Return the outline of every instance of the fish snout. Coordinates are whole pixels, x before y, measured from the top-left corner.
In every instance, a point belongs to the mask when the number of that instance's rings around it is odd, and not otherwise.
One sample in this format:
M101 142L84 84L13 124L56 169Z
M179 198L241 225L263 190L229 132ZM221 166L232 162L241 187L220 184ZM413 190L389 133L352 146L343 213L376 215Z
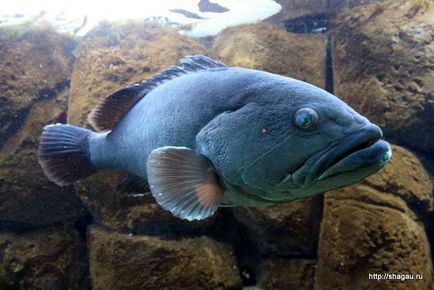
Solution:
M301 186L309 185L317 181L321 176L322 180L326 171L335 166L341 161L345 159L347 163L351 162L351 158L363 150L374 150L373 145L380 141L380 139L383 135L382 130L377 125L370 123L348 134L343 138L329 145L323 150L315 154L305 162L303 166L295 172L292 176L295 183ZM359 162L358 166L365 166L364 162ZM353 165L351 170L357 170ZM342 172L342 169L337 171Z

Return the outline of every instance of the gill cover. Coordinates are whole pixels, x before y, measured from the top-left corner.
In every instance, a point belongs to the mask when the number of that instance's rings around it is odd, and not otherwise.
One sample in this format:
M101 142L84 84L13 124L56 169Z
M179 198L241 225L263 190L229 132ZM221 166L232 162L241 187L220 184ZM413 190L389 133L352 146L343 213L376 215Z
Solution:
M223 113L219 115L206 125L199 133L196 138L199 152L209 159L225 182L240 186L245 190L254 193L263 193L271 190L273 186L283 180L291 167L291 161L299 152L293 151L290 144L292 125L291 111L286 108L279 110L254 103L249 103L237 110ZM282 123L282 119L287 121Z

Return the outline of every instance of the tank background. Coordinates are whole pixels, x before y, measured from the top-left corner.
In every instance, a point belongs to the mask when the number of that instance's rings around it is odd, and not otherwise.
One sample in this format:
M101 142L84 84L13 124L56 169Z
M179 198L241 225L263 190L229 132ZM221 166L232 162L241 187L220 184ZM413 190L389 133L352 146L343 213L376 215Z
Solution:
M215 37L195 39L180 35L171 28L141 22L103 23L81 38L57 34L51 27L26 25L0 28L0 207L0 289L242 289L433 289L432 248L434 244L432 183L434 172L433 132L432 128L434 96L433 66L434 5L432 1L313 1L281 0L282 11L261 23L228 28ZM386 138L406 148L395 146L393 159L383 170L359 184L309 199L272 207L223 209L213 218L200 222L189 223L175 218L155 204L151 196L117 192L116 186L125 176L116 172L104 172L64 189L48 182L38 165L36 155L39 134L44 124L63 121L88 127L86 116L96 103L114 90L149 77L189 54L206 54L233 65L260 69L305 80L335 93L382 127ZM369 280L368 273L398 273L423 274L424 280L401 281Z

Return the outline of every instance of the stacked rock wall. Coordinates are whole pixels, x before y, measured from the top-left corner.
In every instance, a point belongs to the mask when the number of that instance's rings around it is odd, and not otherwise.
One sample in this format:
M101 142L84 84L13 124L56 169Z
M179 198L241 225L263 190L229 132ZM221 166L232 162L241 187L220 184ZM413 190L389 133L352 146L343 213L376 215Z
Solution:
M15 27L0 29L0 193L0 289L61 289L79 289L87 285L87 256L86 246L82 238L75 228L75 223L86 215L86 211L77 195L73 187L61 188L47 180L38 163L37 150L39 136L44 125L55 122L65 122L69 85L74 57L72 51L76 44L75 40L60 35L49 28L28 29L24 27Z

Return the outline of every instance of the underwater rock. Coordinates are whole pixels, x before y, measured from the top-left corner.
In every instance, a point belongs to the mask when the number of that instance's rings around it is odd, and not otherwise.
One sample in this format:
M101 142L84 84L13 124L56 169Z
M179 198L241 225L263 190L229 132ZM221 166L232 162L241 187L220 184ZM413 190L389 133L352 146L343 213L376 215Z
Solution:
M371 176L363 181L362 183L374 188L379 191L391 193L399 197L407 203L412 210L417 210L421 216L433 211L433 184L429 175L425 170L422 164L414 154L402 147L396 145L392 145L393 156L387 165L376 174Z
M432 183L415 157L402 148L394 146L394 155L389 163L379 173L356 185L326 193L324 200L324 212L319 241L318 258L316 273L315 289L430 289L432 281L432 264L429 244L423 223L412 209L432 209ZM385 274L385 273L408 274L423 274L423 279L406 281L369 279L369 274Z
M68 188L61 188L48 180L39 165L37 157L38 139L44 125L53 122L60 122L66 110L69 82L73 59L72 50L75 45L74 41L57 33L46 27L27 28L18 26L0 28L0 193L0 221L24 223L34 225L51 224L62 221L74 221L80 213L80 203L78 198L72 194Z
M383 194L369 188L363 188L358 186L335 193L326 194L324 214L318 251L319 255L316 273L316 289L430 289L432 266L429 245L423 225L412 216L408 209L403 210L404 204L396 197L388 196L389 201L385 204ZM386 273L409 274L423 274L423 280L410 280L403 282L395 280L383 280L369 279L369 274L384 274ZM399 207L393 209L389 203L394 200ZM368 202L360 199L372 199Z
M434 47L433 35L434 23L434 3L430 1L388 1L384 3L362 6L340 15L335 22L333 51L334 79L335 94L373 121L381 126L387 139L416 151L433 155L432 150L434 146L434 120L433 116L434 108L434 59L433 55Z
M78 234L74 230L59 228L48 228L29 232L11 233L13 232L0 232L0 289L86 289L87 283L86 273L87 265L85 261L86 252L85 247Z
M351 9L357 6L377 2L382 2L382 0L303 0L275 0L283 7L280 11L274 15L266 19L265 22L276 24L281 24L285 26L291 25L296 22L299 26L312 27L316 27L318 30L315 31L299 32L302 33L323 32L324 30L318 29L319 28L324 26L318 26L318 19L322 17L329 18L333 17L338 11Z
M220 216L220 210L213 216L205 220L197 221L189 221L174 217L172 213L163 209L160 205L156 203L150 192L144 195L140 194L126 194L118 193L119 196L114 198L115 202L110 206L102 208L99 217L108 228L136 234L150 233L153 234L175 233L194 234L201 234L205 232L208 227L213 224L216 219ZM113 191L113 188L107 188L107 190Z
M226 64L232 66L238 66L266 71L291 77L311 83L321 88L325 88L325 72L326 38L324 35L301 35L287 32L281 29L268 24L261 24L239 26L226 29L217 36L210 50L211 54L222 61Z
M120 25L106 23L102 24L87 34L76 50L76 60L73 70L68 111L68 120L71 124L88 127L87 117L90 111L105 97L123 87L151 77L156 73L177 63L179 59L187 55L205 53L205 49L198 41L178 34L175 30L157 25L130 22ZM98 221L113 229L129 230L135 232L152 231L149 226L157 228L163 224L168 226L187 225L192 229L195 223L180 220L162 209L149 197L120 192L116 189L119 183L123 180L124 176L114 172L104 171L75 184L78 193Z
M290 259L286 260L280 259L278 260L272 260L263 262L262 269L262 275L259 284L260 284L259 288L265 290L309 290L313 289L314 284L315 264L315 260L299 259Z
M106 231L97 227L91 227L89 233L90 263L90 269L92 284L92 289L219 289L239 289L241 283L235 259L229 246L206 237L172 239L153 236L138 235L138 236Z
M265 21L276 24L284 23L286 21L296 18L324 13L328 11L328 4L329 0L293 0L276 0L276 2L280 4L282 8L279 12L266 19Z
M260 253L269 256L271 255L283 257L288 256L294 257L299 256L307 257L305 256L315 257L318 242L319 226L322 216L322 197L316 197L289 203L264 207L248 208L234 208L233 211L235 218L247 227L249 238L254 241Z

